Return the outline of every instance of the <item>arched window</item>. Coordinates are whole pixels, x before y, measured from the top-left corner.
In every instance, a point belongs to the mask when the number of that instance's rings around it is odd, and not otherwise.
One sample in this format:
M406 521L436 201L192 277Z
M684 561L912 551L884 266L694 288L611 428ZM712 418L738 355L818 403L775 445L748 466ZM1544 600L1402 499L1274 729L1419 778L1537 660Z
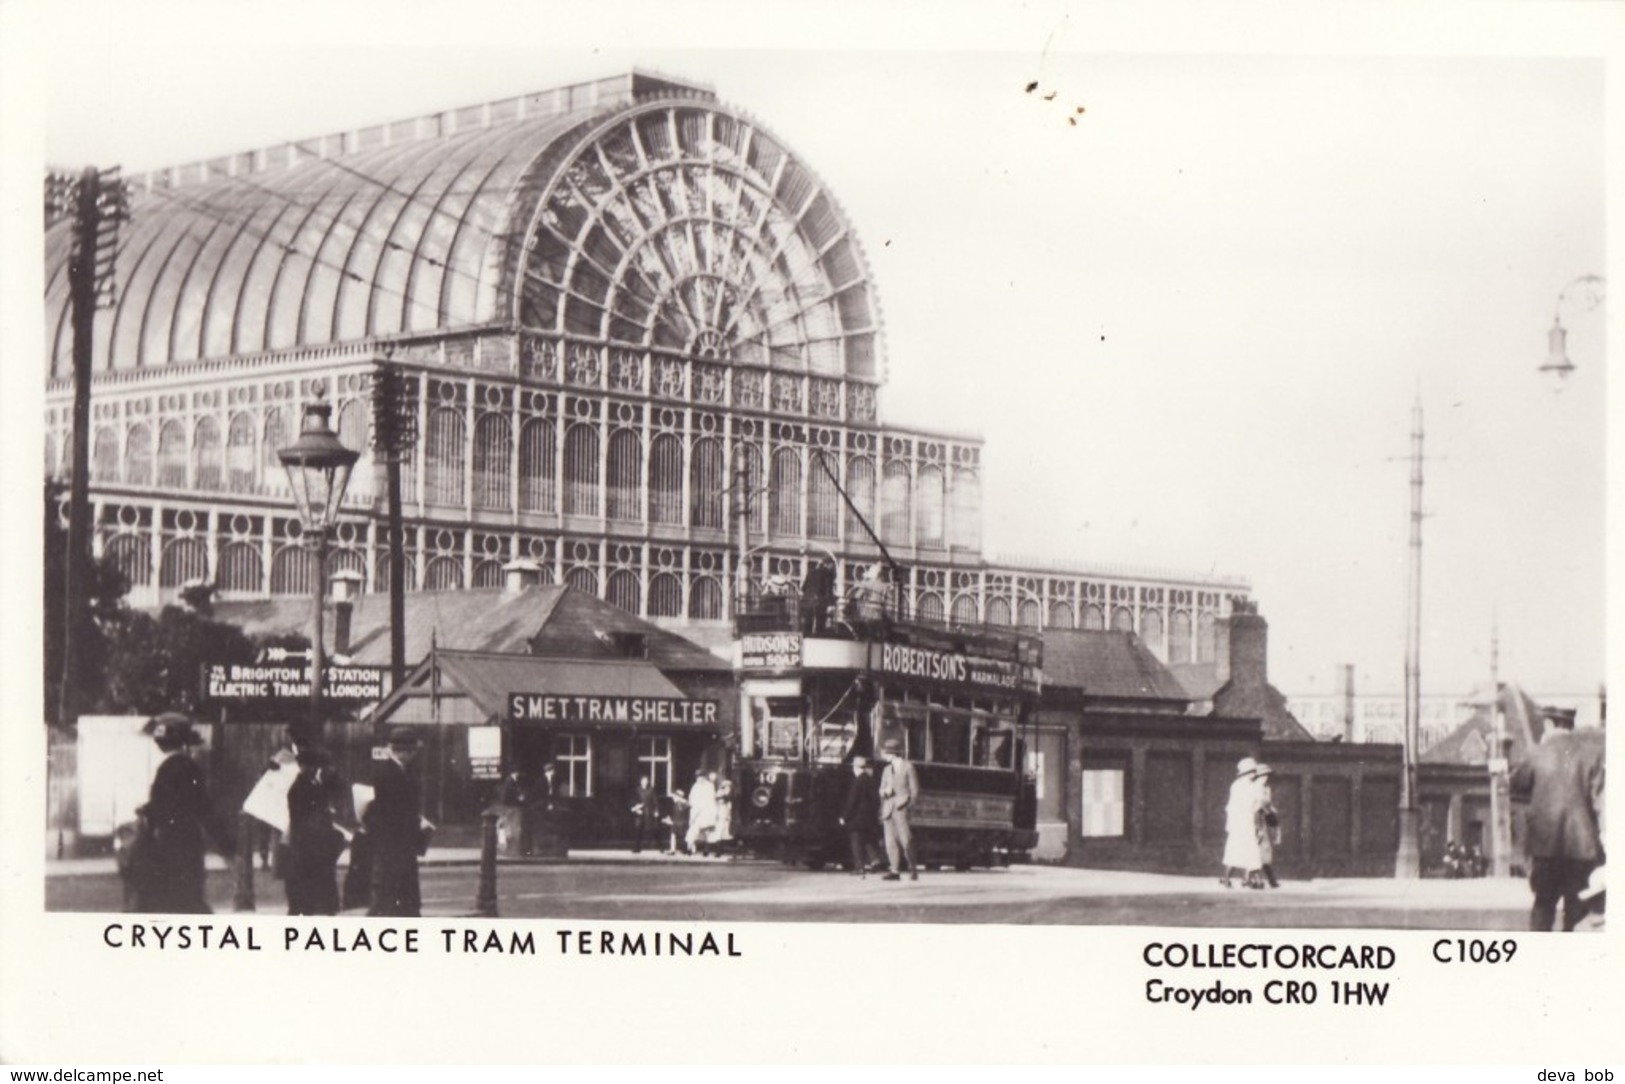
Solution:
M671 433L660 433L654 437L651 445L649 475L650 501L650 520L658 524L679 525L683 524L683 447L680 438Z
M808 537L823 539L834 539L838 537L841 508L841 501L835 484L825 467L835 470L838 466L838 460L832 460L821 452L813 451L813 461L808 464Z
M609 574L607 581L606 600L612 605L629 613L636 614L641 610L641 585L637 573L627 569L617 569Z
M351 496L369 495L372 491L373 479L368 432L367 403L360 398L352 398L345 401L337 412L336 429L339 440L348 448L359 453L361 458L353 469L347 492Z
M772 461L770 489L771 505L771 529L774 534L796 536L801 533L801 481L802 467L799 447L781 447L775 451Z
M735 500L745 500L749 502L751 530L761 531L766 521L766 509L769 501L763 491L763 483L765 474L762 451L757 445L747 442L735 444L733 469L736 475L740 472L744 472L743 491L735 490ZM726 485L735 486L740 480L736 477L729 477ZM737 506L733 514L738 515Z
M1214 661L1216 651L1215 636L1215 616L1210 612L1202 612L1198 619L1197 661L1205 663Z
M941 467L933 464L927 464L920 467L917 475L915 499L918 540L919 545L941 547L945 541L944 528L944 475Z
M162 423L159 436L157 483L160 487L185 489L187 484L187 438L185 425L175 418Z
M1126 607L1119 606L1114 608L1112 615L1112 631L1129 632L1135 631L1132 611Z
M474 567L473 580L472 586L477 589L503 587L505 579L502 563L496 560L487 559L477 562Z
M682 582L676 574L662 571L651 578L649 593L649 617L681 617L683 613L683 599Z
M719 620L722 616L722 589L718 580L710 576L699 576L692 581L689 604L689 617L696 620Z
M587 567L578 566L567 569L565 575L565 584L570 587L596 597L598 593L598 577L596 571Z
M1075 621L1071 605L1064 600L1053 600L1050 604L1048 614L1048 621L1049 627L1063 629L1074 629Z
M867 529L850 507L847 511L846 535L850 539L869 541L869 531L876 529L874 512L876 482L874 461L868 457L855 456L848 458L847 473L847 491L852 503L868 524Z
M384 551L377 555L375 564L376 572L374 583L374 592L385 593L390 590L391 565L388 552ZM415 562L411 552L407 552L403 564L404 569L403 586L405 591L417 591L417 578Z
M520 510L530 512L553 512L556 507L555 458L555 429L551 420L543 417L530 417L522 424L520 440Z
M254 543L243 541L229 542L220 549L220 563L216 579L221 592L259 593L265 589L263 574L263 562L259 546Z
M95 433L91 472L92 479L98 482L117 482L119 462L117 435L110 427L99 427Z
M1156 610L1147 610L1142 613L1140 635L1145 644L1160 658L1165 658L1166 654L1163 635L1163 620L1160 612Z
M1099 605L1091 603L1086 605L1083 612L1083 629L1097 631L1105 629L1105 623L1104 612Z
M148 537L144 535L120 534L108 541L104 551L132 586L145 586L151 583L152 574L150 550Z
M692 526L719 529L723 527L724 494L728 483L724 476L723 454L721 444L716 438L706 437L694 441L690 471L690 497Z
M220 490L224 484L222 448L219 426L212 417L206 416L198 421L195 432L194 456L196 489L212 491Z
M146 423L137 423L130 429L126 442L123 476L127 484L139 486L149 486L152 482L152 452L151 433Z
M201 538L174 538L164 546L160 560L159 586L163 588L180 587L193 580L206 580L208 576L207 548Z
M642 499L642 446L638 433L629 429L616 429L610 436L607 470L608 474L607 513L609 519L636 522L643 518Z
M285 546L277 550L273 556L270 588L272 595L310 595L311 589L310 553L303 548L295 544Z
M1009 601L1001 597L989 598L986 605L986 623L992 625L1007 626L1011 624L1011 611Z
M566 431L564 447L564 514L594 516L599 515L599 434L595 425L588 423L572 423ZM597 594L595 583L592 594Z
M911 483L908 464L901 460L888 460L884 469L880 533L883 541L890 544L907 544L910 539L909 525L911 496Z
M512 454L511 425L507 417L497 414L483 414L476 421L474 447L474 506L483 509L505 510L511 507L510 489L511 483L510 465Z
M264 425L264 438L262 444L262 475L264 487L274 491L286 493L287 489L287 480L285 471L278 456L278 451L290 443L285 415L281 408L271 408L266 415Z
M464 504L464 450L465 426L462 412L454 407L440 406L429 411L425 448L425 499L429 504L455 507Z
M1173 663L1191 662L1192 632L1190 613L1184 610L1175 610L1171 617L1169 635L1169 661Z
M54 479L58 477L58 455L57 440L55 434L51 432L45 432L45 473L48 478Z
M453 556L442 555L430 559L425 568L425 589L431 591L460 590L463 586L463 568L461 559Z
M973 596L966 594L961 594L955 598L952 609L952 619L954 623L967 625L978 623L979 619L977 604Z
M1036 630L1042 628L1042 608L1040 603L1033 599L1024 599L1020 604L1018 622L1023 627Z
M944 617L943 601L941 597L933 592L927 592L920 595L915 607L915 612L920 619L931 621L941 621Z
M951 543L954 547L980 551L980 496L979 477L974 470L956 466L953 473L951 495Z
M248 493L253 491L255 479L255 424L253 416L247 412L238 412L232 416L228 428L226 454L226 469L227 487L232 493Z

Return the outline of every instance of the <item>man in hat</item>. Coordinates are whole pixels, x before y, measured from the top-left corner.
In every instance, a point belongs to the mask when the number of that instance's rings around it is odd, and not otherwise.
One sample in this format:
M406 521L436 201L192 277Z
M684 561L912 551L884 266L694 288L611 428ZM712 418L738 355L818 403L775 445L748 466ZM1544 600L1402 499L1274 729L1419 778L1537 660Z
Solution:
M921 793L916 768L904 757L902 742L891 737L883 742L882 757L887 762L881 777L879 793L880 815L889 866L883 880L899 881L902 859L906 857L911 880L918 880L918 866L910 828L910 809Z
M853 777L849 784L840 820L849 840L853 875L866 876L871 857L875 849L874 839L875 829L879 821L879 799L874 776L867 757L859 755L852 758Z
M314 745L300 744L297 748L297 773L287 793L288 827L283 872L289 915L333 915L338 912L340 901L336 875L336 862L346 845L344 833L335 825L344 790L327 753Z
M423 840L423 825L417 788L408 771L419 751L419 737L411 727L395 727L389 737L387 758L377 764L374 775L374 796L362 819L372 852L372 902L368 915L394 917L418 917L422 908L417 864Z
M132 873L136 912L202 914L211 911L205 899L205 837L214 837L221 852L229 855L232 849L219 832L200 767L189 756L189 750L203 743L189 718L178 713L164 713L150 720L143 729L166 755L155 773L146 805L141 810L146 829Z
M1226 809L1226 843L1222 859L1226 870L1220 881L1227 888L1232 887L1232 875L1240 873L1244 886L1251 883L1253 875L1261 869L1262 864L1257 827L1257 816L1260 805L1256 776L1257 762L1250 756L1238 760L1236 775L1230 788Z
M1548 707L1541 712L1546 725L1540 742L1512 772L1509 786L1514 799L1527 801L1525 843L1531 862L1530 882L1534 897L1529 928L1548 932L1554 926L1559 899L1563 904L1563 930L1572 931L1585 913L1581 898L1593 870L1605 862L1601 827L1604 784L1603 742L1574 735L1575 711Z

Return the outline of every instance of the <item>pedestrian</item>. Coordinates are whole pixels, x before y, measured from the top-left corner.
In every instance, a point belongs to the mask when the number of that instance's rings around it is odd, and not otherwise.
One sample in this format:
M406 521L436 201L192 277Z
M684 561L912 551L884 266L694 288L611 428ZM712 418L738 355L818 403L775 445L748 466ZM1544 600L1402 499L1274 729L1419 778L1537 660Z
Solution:
M1255 770L1258 792L1258 806L1256 829L1260 853L1259 871L1263 880L1255 883L1256 887L1279 888L1279 882L1273 866L1276 848L1282 839L1279 814L1274 805L1270 781L1272 769L1268 764L1259 764Z
M556 799L562 794L561 786L557 778L557 770L554 762L550 761L543 765L543 774L531 796L532 800L537 802L542 808L550 810L555 808Z
M374 796L361 820L369 837L372 867L370 916L419 917L421 908L418 862L425 837L417 786L409 770L420 748L417 734L410 727L396 727L389 735L386 758L377 762L374 775Z
M1605 863L1601 829L1604 782L1603 743L1598 735L1577 736L1574 732L1575 713L1572 709L1546 708L1541 712L1546 725L1540 742L1512 772L1509 785L1514 798L1528 801L1525 840L1532 867L1529 878L1534 898L1530 918L1530 929L1549 932L1554 926L1559 900L1563 906L1563 931L1572 931L1579 922L1585 909L1581 899L1594 869Z
M725 857L725 851L734 838L732 830L734 811L734 786L731 779L724 777L718 780L718 773L714 771L708 774L715 784L716 806L716 821L711 840L713 852L717 857Z
M918 880L918 865L910 826L911 810L921 793L915 766L904 757L902 742L892 737L883 743L882 756L887 763L881 777L879 792L879 814L882 825L889 868L883 880L900 880L902 861L906 857L910 880Z
M344 789L325 750L302 744L297 753L297 774L288 791L288 830L285 841L284 880L289 915L334 915L339 911L340 900L335 866L348 841L336 823Z
M688 825L685 840L692 852L703 857L710 855L710 844L716 824L717 810L715 785L708 773L703 768L695 770L695 778L688 795L689 810Z
M687 838L689 815L689 804L683 791L677 789L669 796L670 814L664 819L670 830L670 848L666 853L675 855L687 853Z
M138 812L141 819L132 846L130 866L134 911L145 913L210 914L205 892L205 849L207 840L213 840L222 854L230 857L234 849L221 830L209 800L203 772L188 753L203 742L189 718L179 713L164 713L150 720L143 729L165 755L155 773L146 804Z
M1240 874L1244 887L1254 872L1259 870L1262 864L1257 827L1259 796L1255 775L1257 764L1253 757L1244 757L1238 762L1236 775L1231 785L1226 810L1226 843L1222 860L1226 870L1220 881L1226 888L1233 887L1232 874Z
M646 838L656 838L660 822L658 796L648 776L643 776L639 779L636 803L630 808L634 819L634 840L632 849L633 853L640 853Z
M879 822L879 797L875 778L867 757L859 755L852 758L853 777L849 782L845 799L839 821L846 833L850 849L853 875L866 877L871 860L876 851L875 830Z

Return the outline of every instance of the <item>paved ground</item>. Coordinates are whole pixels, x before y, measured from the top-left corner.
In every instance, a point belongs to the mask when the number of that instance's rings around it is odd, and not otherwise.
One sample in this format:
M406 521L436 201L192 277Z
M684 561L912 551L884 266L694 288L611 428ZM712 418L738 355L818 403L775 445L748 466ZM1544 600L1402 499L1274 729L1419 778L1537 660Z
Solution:
M996 870L925 872L918 882L890 882L833 871L816 873L771 862L674 859L601 852L550 864L503 864L499 876L499 913L505 918L578 918L681 921L866 922L1466 929L1519 930L1526 922L1529 892L1523 881L1334 879L1284 884L1278 891L1225 890L1215 879L1028 865ZM50 911L120 911L121 889L108 861L50 862L45 904ZM473 852L433 852L421 876L426 915L471 915L478 878ZM217 865L209 876L210 901L218 912L230 912L234 892L231 872ZM285 909L280 883L262 871L256 876L259 911L276 915Z

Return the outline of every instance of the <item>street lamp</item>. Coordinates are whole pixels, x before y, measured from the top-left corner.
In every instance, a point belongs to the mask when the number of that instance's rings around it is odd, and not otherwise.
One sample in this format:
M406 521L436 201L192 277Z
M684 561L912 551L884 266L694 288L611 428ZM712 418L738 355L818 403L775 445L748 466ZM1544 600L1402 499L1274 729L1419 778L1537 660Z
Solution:
M316 559L313 587L314 634L311 647L310 740L318 740L322 731L321 699L325 675L323 619L328 533L334 523L359 452L345 447L330 427L331 406L318 397L305 406L300 433L294 443L278 451L278 457L286 470L298 507L303 533L309 539Z
M1559 389L1576 368L1567 355L1566 346L1567 329L1562 324L1561 313L1566 302L1581 306L1580 311L1590 311L1598 307L1605 299L1605 279L1592 273L1574 278L1560 291L1554 309L1554 322L1548 333L1548 357L1538 370L1542 373L1551 373L1557 378Z

